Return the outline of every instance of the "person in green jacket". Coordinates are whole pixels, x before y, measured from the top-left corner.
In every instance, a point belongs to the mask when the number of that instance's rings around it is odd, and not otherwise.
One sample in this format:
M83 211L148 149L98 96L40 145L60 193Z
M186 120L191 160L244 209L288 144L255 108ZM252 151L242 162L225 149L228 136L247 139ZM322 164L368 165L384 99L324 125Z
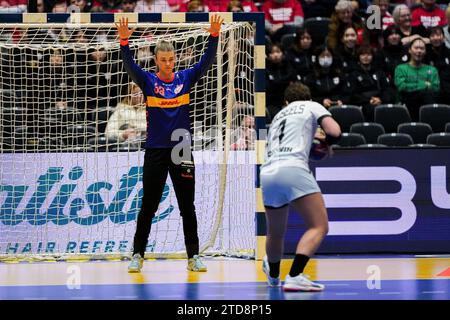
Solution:
M422 105L437 103L437 99L440 88L440 81L438 72L436 68L422 63L425 57L426 51L425 43L422 38L415 38L410 44L409 49L410 59L408 63L398 65L395 70L395 84L398 90L400 101L406 105L411 115L412 121L419 121L419 110Z

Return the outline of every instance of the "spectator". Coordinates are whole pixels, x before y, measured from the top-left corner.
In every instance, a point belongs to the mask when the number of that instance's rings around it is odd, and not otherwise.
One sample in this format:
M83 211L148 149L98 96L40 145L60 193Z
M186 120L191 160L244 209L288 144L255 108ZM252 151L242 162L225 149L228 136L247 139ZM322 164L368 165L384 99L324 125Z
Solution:
M340 38L340 41L335 51L335 55L336 65L341 71L345 73L349 73L357 67L358 63L356 55L357 31L351 26L347 26L343 31L343 33Z
M303 10L300 3L296 0L266 0L262 6L262 10L265 15L265 22L266 28L271 38L273 43L278 43L283 35L289 33L293 33L295 29L303 24L304 16Z
M346 103L348 103L350 95L350 89L348 81L339 69L335 65L331 49L325 46L320 46L314 50L315 63L314 64L313 72L306 76L304 82L310 89L313 100L323 105L327 109L335 105L340 106Z
M318 17L330 17L331 15L334 11L334 7L336 3L336 0L300 0L304 13L304 18L305 20L309 18Z
M398 26L390 26L385 30L383 32L384 45L381 50L377 52L375 59L376 61L376 65L382 69L390 80L393 80L395 72L395 69L399 64L408 62L408 51L406 47L401 44L400 32Z
M52 9L52 13L66 13L67 11L67 2L64 0L58 0L55 4Z
M167 1L168 0L138 0L136 4L135 11L133 12L142 13L160 13L170 11L170 7Z
M216 12L220 11L220 1L218 0L203 0L203 5L205 12ZM182 12L187 12L188 10L188 6L191 0L190 1L186 1L180 4L179 11Z
M138 86L134 83L130 83L127 96L117 105L115 110L108 121L105 132L105 136L109 139L117 140L120 142L127 141L131 142L146 137L146 111L142 92Z
M308 74L312 71L313 67L312 54L312 39L308 31L304 28L297 29L295 39L291 46L286 50L286 58L290 65L294 67L295 69L297 80L300 81Z
M387 27L395 24L394 19L390 12L388 11L390 3L390 1L388 0L374 0L371 5L375 5L379 7L381 12L380 12L382 20L382 27L384 31Z
M226 11L230 12L233 11L229 9L235 6L239 6L238 3L240 3L240 7L242 7L243 12L259 12L259 11L253 0L241 0L243 1L236 0L232 0L227 3L227 1L223 1L221 5L221 11Z
M438 26L444 26L447 24L446 13L436 5L436 0L422 0L422 5L412 10L412 19L411 26L417 26L422 25L427 28Z
M445 45L444 40L444 36L442 27L437 26L430 29L430 43L427 47L427 52L425 62L433 66L438 70L439 74L441 87L440 94L438 99L440 103L450 104L450 50Z
M244 12L244 9L242 5L241 1L237 0L233 0L229 2L226 8L226 11L229 12Z
M284 91L289 84L295 80L295 75L292 66L287 62L279 45L275 44L268 48L266 67L266 103L271 119L279 111L284 103Z
M255 150L255 145L256 135L254 117L249 115L245 115L240 126L233 135L235 139L235 142L231 144L231 150Z
M328 38L327 39L328 47L333 50L338 46L339 42L340 35L344 34L344 29L351 25L354 28L357 34L357 45L368 44L369 42L369 34L366 29L364 23L360 17L354 14L353 7L351 1L339 0L335 7L335 12L332 14L331 19L329 26Z
M206 12L205 8L203 5L203 1L201 0L190 0L187 6L187 11L190 12Z
M0 3L0 13L22 13L27 11L27 0L1 0Z
M450 49L450 5L449 5L446 10L446 11L447 27L446 25L443 29L445 38L445 43L448 49L449 47Z
M411 41L409 50L410 58L409 62L398 66L395 71L395 83L398 89L400 101L406 105L410 112L413 121L419 121L419 107L425 104L432 104L437 102L437 98L440 88L440 81L438 72L435 67L423 63L426 52L426 44L420 37Z
M123 0L120 5L119 10L120 8L121 12L134 12L136 8L137 2L137 0Z
M359 62L357 67L351 74L349 80L353 93L351 97L350 103L355 105L362 106L362 110L367 121L374 121L374 111L375 107L381 104L385 104L394 102L394 96L390 86L389 81L385 73L380 69L375 68L373 62L374 53L372 48L368 46L362 46L357 51L357 58Z
M400 35L402 44L408 47L411 41L419 37L421 37L425 43L429 43L429 39L425 37L428 37L428 33L423 25L419 25L413 27L411 23L411 12L409 8L404 4L400 4L395 7L393 12L393 16L395 23L399 28Z

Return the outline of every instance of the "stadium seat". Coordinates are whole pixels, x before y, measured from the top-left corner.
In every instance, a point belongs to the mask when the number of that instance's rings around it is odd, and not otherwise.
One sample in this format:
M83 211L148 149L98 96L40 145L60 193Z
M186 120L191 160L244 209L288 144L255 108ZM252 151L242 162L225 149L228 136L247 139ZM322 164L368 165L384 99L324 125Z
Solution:
M399 125L398 128L398 133L404 133L408 134L412 137L414 144L422 144L426 143L427 137L429 134L433 133L432 129L430 125L426 123L416 122L413 122L409 123L404 123Z
M331 114L336 121L340 126L342 132L350 132L351 125L357 123L364 122L364 117L362 112L361 107L352 105L343 105L341 106L333 106L328 109Z
M450 122L446 124L445 127L445 132L449 132L450 134Z
M410 145L410 147L415 148L431 148L436 147L436 145L424 143L420 143L418 144L414 144Z
M92 147L95 151L107 151L113 148L116 148L117 143L117 139L108 139L107 137L103 136L97 136L99 137L95 137L88 139L88 145Z
M430 104L421 106L419 112L419 116L420 122L428 123L432 128L434 133L444 132L446 123L450 122L450 106L443 104Z
M343 132L341 138L336 145L338 146L336 147L355 147L361 145L366 144L366 141L363 135L358 133L353 133Z
M380 123L384 128L386 133L393 133L397 132L398 125L402 123L406 123L411 122L411 117L408 110L405 106L401 105L389 104L380 105L375 108L375 115L374 113L375 122Z
M389 147L405 147L414 144L412 137L408 134L404 133L385 133L387 134L380 135L378 138L378 142L379 144L383 144Z
M367 144L363 144L356 147L360 148L386 148L387 146L383 144L374 143L371 143Z
M304 20L304 26L310 34L312 38L312 47L314 47L325 44L329 29L328 28L329 23L331 18L325 17L312 17Z
M438 146L444 146L449 147L450 145L450 133L442 132L438 133L434 133L429 135L427 139L427 144L432 144Z
M89 139L95 137L96 132L95 131L95 127L92 126L79 124L80 125L72 125L67 127L66 130L67 137L65 143L68 146L81 146L86 145Z
M282 36L280 42L282 50L287 50L295 40L296 33L287 33Z
M377 142L378 136L385 133L385 131L382 125L377 123L371 122L363 122L361 123L356 123L352 125L351 124L350 131L352 133L358 133L362 134L365 138L367 143L370 144L376 144Z

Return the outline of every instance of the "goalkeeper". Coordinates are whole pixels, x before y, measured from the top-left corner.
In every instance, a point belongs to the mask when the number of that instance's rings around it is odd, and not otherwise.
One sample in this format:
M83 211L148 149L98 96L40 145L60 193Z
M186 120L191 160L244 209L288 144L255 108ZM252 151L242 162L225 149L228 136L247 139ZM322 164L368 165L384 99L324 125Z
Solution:
M142 205L137 220L136 232L134 237L133 254L128 270L130 272L140 272L143 265L143 259L151 228L152 220L158 208L164 188L168 172L172 180L183 223L183 228L188 261L187 270L204 273L207 269L199 257L199 241L197 231L197 221L194 204L195 184L195 168L191 151L189 106L190 102L190 90L193 86L211 66L215 58L218 44L218 37L223 19L217 15L212 15L209 30L210 35L207 50L198 63L191 68L177 72L173 71L176 58L173 45L166 41L159 41L155 47L156 74L145 71L134 62L132 54L128 45L128 40L134 30L128 29L128 18L122 18L116 25L120 41L124 68L131 78L141 89L144 95L146 104L147 132L143 173L143 193Z

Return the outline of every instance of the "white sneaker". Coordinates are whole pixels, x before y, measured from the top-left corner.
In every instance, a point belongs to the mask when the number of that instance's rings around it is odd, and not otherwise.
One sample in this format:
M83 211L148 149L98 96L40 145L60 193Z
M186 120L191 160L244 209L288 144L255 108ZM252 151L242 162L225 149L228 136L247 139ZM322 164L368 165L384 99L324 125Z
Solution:
M188 263L187 270L197 272L206 272L207 270L207 268L202 261L198 255L194 255L193 258L188 259Z
M262 268L267 277L267 282L270 287L280 287L281 285L280 277L279 276L275 278L271 277L270 274L270 268L267 257L265 256L263 259Z
M139 253L135 253L137 254L134 254L128 267L128 272L131 273L139 273L141 270L143 266L143 262L144 260Z
M292 292L303 291L309 291L318 292L324 290L325 286L321 284L316 283L308 279L308 276L302 273L295 277L292 277L288 274L286 277L283 288L284 291Z

